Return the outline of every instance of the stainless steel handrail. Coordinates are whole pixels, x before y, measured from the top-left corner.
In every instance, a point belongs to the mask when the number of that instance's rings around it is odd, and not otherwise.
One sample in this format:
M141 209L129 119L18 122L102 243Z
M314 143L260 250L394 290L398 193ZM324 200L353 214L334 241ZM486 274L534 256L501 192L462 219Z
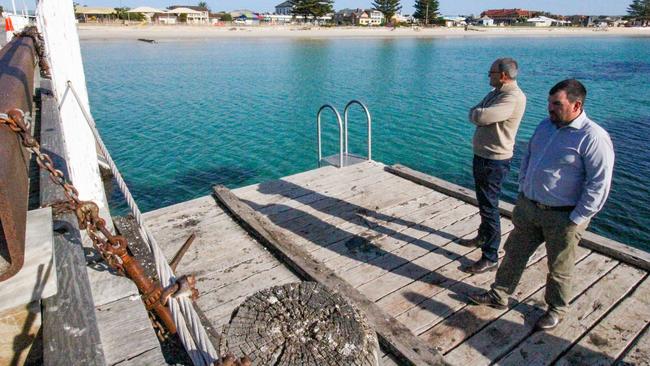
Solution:
M348 153L348 110L352 105L357 104L362 107L366 115L367 123L367 131L368 135L367 146L368 150L367 157L368 160L372 160L372 123L370 113L367 107L361 102L357 100L352 100L345 106L344 113L344 149L346 156Z
M321 128L321 115L322 111L329 108L334 112L336 116L339 129L339 168L343 166L343 127L341 117L339 113L336 108L329 104L324 104L319 110L317 114L317 128L318 150L318 163L320 167L322 160Z

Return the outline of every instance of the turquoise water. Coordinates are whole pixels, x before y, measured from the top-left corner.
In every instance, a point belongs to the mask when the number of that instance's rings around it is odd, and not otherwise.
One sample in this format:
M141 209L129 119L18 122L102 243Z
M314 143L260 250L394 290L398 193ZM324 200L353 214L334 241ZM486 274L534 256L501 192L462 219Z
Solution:
M216 182L233 188L313 169L316 165L315 113L323 103L332 103L340 109L351 99L360 99L368 105L373 116L373 159L389 164L400 163L467 187L473 187L471 170L473 125L466 121L467 110L488 92L487 71L493 58L512 55L521 62L520 85L528 97L528 106L518 137L513 169L505 185L505 200L512 202L516 194L516 179L523 147L540 120L546 116L546 93L555 82L568 77L580 78L588 87L587 113L611 133L617 156L613 188L604 210L592 221L591 229L600 234L650 251L650 214L647 184L650 179L650 156L647 140L650 135L650 38L575 38L371 39L303 40L282 39L173 41L150 44L135 41L81 42L92 110L102 135L142 209L148 211L208 194ZM365 123L361 112L351 112L350 150L361 153L365 151ZM331 114L323 118L325 154L333 154L337 148L337 133ZM116 198L113 210L125 210Z

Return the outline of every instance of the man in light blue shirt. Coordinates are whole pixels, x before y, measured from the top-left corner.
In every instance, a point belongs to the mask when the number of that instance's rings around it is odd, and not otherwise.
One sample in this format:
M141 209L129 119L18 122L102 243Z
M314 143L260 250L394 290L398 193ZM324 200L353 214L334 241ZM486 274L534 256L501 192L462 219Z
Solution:
M491 290L469 297L472 303L500 308L506 308L508 295L513 293L530 257L542 242L546 242L549 269L545 297L549 310L537 321L537 329L551 329L557 326L567 312L571 296L571 280L575 263L575 250L591 219L603 206L610 190L614 161L613 145L607 132L588 118L583 108L586 95L586 88L578 80L568 79L557 84L549 91L548 106L549 117L539 124L529 143L520 168L519 188L520 194L513 212L514 229L504 246L506 254L497 272L496 278Z

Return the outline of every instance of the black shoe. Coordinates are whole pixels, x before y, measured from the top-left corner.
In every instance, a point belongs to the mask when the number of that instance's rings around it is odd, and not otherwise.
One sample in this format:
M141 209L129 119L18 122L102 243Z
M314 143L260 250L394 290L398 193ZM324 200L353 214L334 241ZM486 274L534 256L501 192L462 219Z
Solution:
M460 239L456 242L460 245L467 247L481 247L485 242L483 239L478 236L470 239Z
M476 305L485 305L494 308L502 310L507 308L507 305L502 303L498 301L492 291L486 291L478 294L468 295L470 302Z
M497 269L497 262L493 262L485 258L481 258L481 259L472 264L465 267L462 269L467 273L478 274L483 272L492 271Z
M556 313L551 311L548 311L537 321L536 326L537 329L547 331L545 330L550 330L554 328L562 321L562 317Z

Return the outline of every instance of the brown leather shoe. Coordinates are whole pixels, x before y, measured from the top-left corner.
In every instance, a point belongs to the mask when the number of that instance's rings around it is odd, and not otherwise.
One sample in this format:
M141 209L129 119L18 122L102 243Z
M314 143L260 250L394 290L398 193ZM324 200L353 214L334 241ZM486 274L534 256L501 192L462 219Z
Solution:
M460 239L456 242L460 245L467 247L480 247L486 242L478 236L470 239Z
M488 271L492 271L497 269L497 262L493 262L485 258L482 258L474 263L463 268L463 270L467 273L477 274L482 273Z
M470 302L476 305L484 305L492 307L498 309L506 309L508 304L504 304L498 301L495 295L490 291L484 291L484 292L467 296Z
M559 315L552 311L548 311L536 322L536 328L539 330L550 330L556 327L564 319Z

